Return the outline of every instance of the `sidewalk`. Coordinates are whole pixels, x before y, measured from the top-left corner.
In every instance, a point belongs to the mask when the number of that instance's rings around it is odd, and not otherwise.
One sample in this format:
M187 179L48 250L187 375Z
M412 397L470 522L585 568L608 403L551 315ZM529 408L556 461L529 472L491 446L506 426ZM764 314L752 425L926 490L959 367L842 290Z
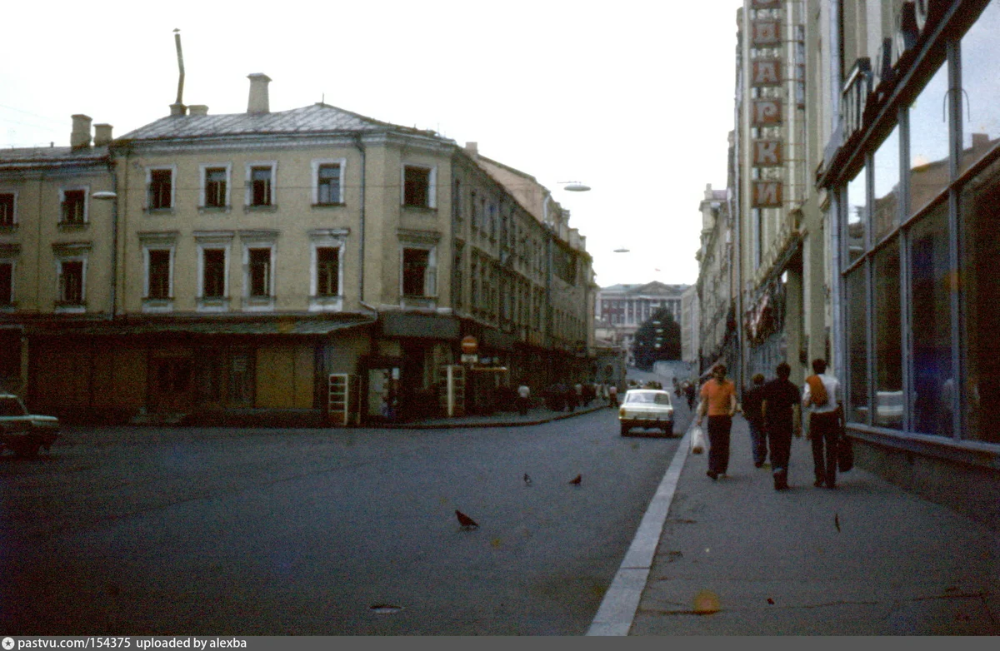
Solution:
M714 481L706 476L707 454L689 455L688 431L589 633L602 635L1000 635L1000 535L957 513L909 494L860 468L838 475L838 489L814 488L810 444L805 438L793 440L788 491L774 491L769 466L753 467L747 422L739 416L733 422L729 476Z
M554 411L542 406L531 407L523 417L518 412L498 411L492 414L480 415L465 415L460 417L427 419L409 422L380 424L376 427L391 429L434 429L524 426L542 424L604 409L609 409L607 399L593 400L588 407L578 407L572 412L567 410Z

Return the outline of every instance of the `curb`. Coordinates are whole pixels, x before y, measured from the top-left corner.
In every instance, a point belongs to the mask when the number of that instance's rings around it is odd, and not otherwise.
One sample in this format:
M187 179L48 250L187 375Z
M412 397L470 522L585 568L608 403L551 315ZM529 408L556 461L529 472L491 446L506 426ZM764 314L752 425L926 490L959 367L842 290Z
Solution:
M607 591L586 636L624 636L628 635L645 588L666 519L685 463L689 453L691 432L694 422L693 418L664 476L645 513L633 540L610 586Z

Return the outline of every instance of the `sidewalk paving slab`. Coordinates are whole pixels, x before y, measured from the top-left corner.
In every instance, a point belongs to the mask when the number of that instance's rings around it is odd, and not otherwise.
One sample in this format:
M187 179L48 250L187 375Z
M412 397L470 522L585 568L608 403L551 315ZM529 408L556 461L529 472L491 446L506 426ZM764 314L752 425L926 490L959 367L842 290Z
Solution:
M769 466L758 469L752 465L747 421L737 416L733 425L729 476L714 481L706 476L707 454L687 456L641 599L628 633L636 635L1000 635L1000 535L974 520L908 493L859 468L838 476L838 489L813 488L811 446L805 438L793 440L789 491L774 491ZM695 610L706 599L717 599L717 611L709 614Z

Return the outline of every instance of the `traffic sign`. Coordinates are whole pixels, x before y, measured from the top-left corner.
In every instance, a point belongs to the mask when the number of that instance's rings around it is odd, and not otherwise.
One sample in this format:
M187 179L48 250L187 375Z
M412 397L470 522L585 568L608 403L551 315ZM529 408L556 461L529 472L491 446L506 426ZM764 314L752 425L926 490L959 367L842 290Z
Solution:
M467 335L461 341L461 352L465 355L475 355L478 351L478 342L476 338L470 335Z

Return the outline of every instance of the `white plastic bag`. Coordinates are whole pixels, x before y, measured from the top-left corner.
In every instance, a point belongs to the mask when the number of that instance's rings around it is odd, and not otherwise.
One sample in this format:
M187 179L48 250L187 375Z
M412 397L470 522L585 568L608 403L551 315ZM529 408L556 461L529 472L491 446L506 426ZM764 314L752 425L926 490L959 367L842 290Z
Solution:
M692 454L701 454L705 450L706 444L704 431L701 427L696 425L691 429L690 449Z

